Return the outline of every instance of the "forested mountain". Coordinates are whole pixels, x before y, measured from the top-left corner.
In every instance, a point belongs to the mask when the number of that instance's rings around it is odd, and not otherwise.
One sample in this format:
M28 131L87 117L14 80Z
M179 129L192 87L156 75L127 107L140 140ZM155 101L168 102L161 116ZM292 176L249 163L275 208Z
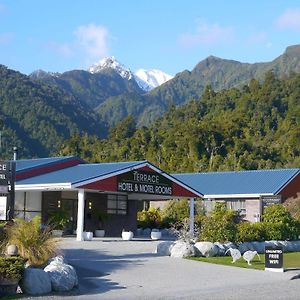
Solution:
M172 105L181 105L191 100L200 98L203 93L206 86L210 84L215 91L219 91L233 87L241 87L246 84L253 78L262 81L266 72L273 70L274 74L282 77L290 74L290 72L300 72L300 45L288 47L284 53L273 61L265 63L258 63L252 64L218 58L213 56L210 56L196 65L192 71L184 71L178 74L172 79L148 93L141 96L139 101L146 107L138 113L130 108L135 101L130 94L124 94L117 97L110 97L105 104L96 109L104 119L108 119L111 111L106 108L113 106L117 108L122 107L126 103L129 108L127 110L127 115L131 115L135 117L139 126L148 125L156 118L163 115ZM115 115L111 122L111 126L123 119L124 114Z
M93 137L75 135L63 145L59 154L68 155L72 154L94 162L101 162L148 159L163 169L174 172L251 169L289 167L300 167L300 75L295 73L282 79L278 78L273 72L268 72L265 76L263 84L254 78L240 89L233 88L215 92L211 85L207 86L201 98L194 100L179 108L173 107L150 127L143 127L137 128L135 120L131 117L126 118L123 122L111 130L108 139L100 139Z
M90 108L94 109L104 102L107 98L120 95L128 92L132 92L138 95L143 92L134 79L130 80L122 78L116 70L109 68L96 73L92 73L82 70L76 70L65 72L61 74L56 73L54 74L39 71L31 74L30 76L33 80L52 85L57 86L63 89L77 97L84 103L88 104Z
M101 123L93 110L88 107L77 98L63 89L32 81L29 77L0 65L0 104L1 135L0 146L1 158L12 158L12 147L17 145L21 157L46 156L58 149L63 141L75 133L105 136L107 128Z
M201 97L206 86L210 84L215 91L219 91L233 87L241 87L249 82L253 78L262 81L266 72L272 70L274 74L282 77L288 75L292 72L300 72L300 45L288 47L283 54L271 62L250 64L211 56L198 63L192 71L184 71L178 74L172 79L147 93L141 90L134 79L134 75L123 77L118 69L108 67L115 65L115 61L109 63L105 62L106 68L97 70L97 72L92 73L85 71L71 71L60 74L55 74L40 76L33 74L32 78L40 80L49 84L57 85L85 102L99 114L100 118L110 126L114 126L128 116L132 116L136 119L138 126L148 126L159 117L163 115L172 105L181 105L195 99ZM119 68L124 72L130 73L130 69L123 69L124 66L118 63Z

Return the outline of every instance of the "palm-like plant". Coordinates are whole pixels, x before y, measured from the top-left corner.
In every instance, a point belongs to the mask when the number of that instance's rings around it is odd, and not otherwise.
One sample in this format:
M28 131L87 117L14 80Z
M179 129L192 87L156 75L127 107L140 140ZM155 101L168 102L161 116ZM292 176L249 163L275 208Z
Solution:
M13 225L7 229L8 240L8 244L13 244L18 247L19 253L22 257L26 258L28 263L32 266L38 267L44 265L49 259L57 254L57 244L58 240L52 237L50 229L41 229L41 219L38 215L31 220L27 221L20 219L15 219Z

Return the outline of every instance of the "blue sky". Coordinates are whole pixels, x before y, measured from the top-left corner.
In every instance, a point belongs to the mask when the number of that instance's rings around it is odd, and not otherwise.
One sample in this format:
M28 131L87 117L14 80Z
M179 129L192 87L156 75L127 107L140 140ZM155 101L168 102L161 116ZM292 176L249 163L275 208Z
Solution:
M134 71L140 68L158 68L172 75L185 69L191 70L197 63L210 55L247 62L271 61L282 53L288 45L300 44L300 1L287 0L217 1L185 0L79 0L0 0L0 63L26 74L38 69L56 72L61 72L74 69L86 69L93 63L106 56L114 55L119 61Z

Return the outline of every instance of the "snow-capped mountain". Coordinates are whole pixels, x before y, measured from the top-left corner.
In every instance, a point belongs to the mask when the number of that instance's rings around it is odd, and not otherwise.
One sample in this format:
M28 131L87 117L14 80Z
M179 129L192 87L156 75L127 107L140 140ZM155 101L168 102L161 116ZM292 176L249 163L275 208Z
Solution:
M165 73L160 70L154 69L148 70L142 69L137 70L134 75L135 79L140 87L147 92L159 86L169 80L173 78L174 77L170 75Z
M104 58L93 65L87 70L91 73L93 73L92 74L101 72L103 70L108 69L110 68L115 70L125 79L131 80L134 77L132 72L122 64L116 60L114 56L112 56Z
M155 88L169 80L173 78L173 76L167 74L159 70L155 69L147 70L143 69L139 69L138 71L134 73L128 68L116 60L115 56L111 56L102 59L91 66L88 71L93 74L101 72L103 70L111 68L115 70L125 79L129 80L134 79L137 83L139 87L143 90L147 92Z

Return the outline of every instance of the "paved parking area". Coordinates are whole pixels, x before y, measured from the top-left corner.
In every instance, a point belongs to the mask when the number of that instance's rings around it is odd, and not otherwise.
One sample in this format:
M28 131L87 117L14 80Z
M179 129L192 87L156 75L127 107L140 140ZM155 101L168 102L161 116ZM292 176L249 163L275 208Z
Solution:
M78 242L73 238L66 238L61 242L61 247L69 263L76 268L80 283L79 288L70 295L40 297L44 299L162 299L300 299L300 279L290 280L295 274L294 272L276 273L209 264L182 259L176 259L168 257L160 257L153 253L158 241L139 240L127 241L112 238L94 239L92 241Z

